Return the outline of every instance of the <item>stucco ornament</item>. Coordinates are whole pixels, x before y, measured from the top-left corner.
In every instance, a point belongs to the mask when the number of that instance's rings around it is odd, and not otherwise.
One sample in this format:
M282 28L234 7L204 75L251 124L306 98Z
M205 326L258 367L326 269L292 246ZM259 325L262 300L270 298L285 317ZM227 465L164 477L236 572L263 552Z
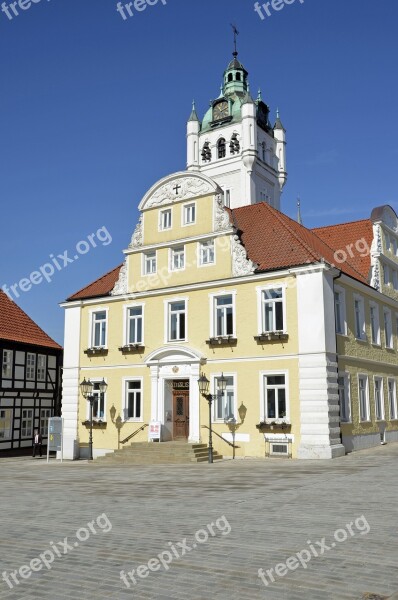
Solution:
M214 227L215 231L222 231L230 229L231 225L229 215L225 208L223 201L222 195L220 194L216 196L215 207L215 214Z
M114 287L111 292L111 296L123 295L128 293L128 279L127 262L125 262L121 268L118 279Z
M246 275L253 274L257 266L254 262L248 259L246 250L239 239L238 235L232 235L232 258L233 276L242 276Z
M137 224L129 245L129 248L137 248L142 246L143 244L143 219L141 214L139 220Z
M186 200L209 194L214 194L214 190L208 182L192 177L180 177L163 185L157 189L147 202L145 208L149 208L154 206L158 206L175 201Z
M380 268L378 259L374 259L374 262L372 266L372 276L371 283L370 285L378 291L382 291L381 290Z

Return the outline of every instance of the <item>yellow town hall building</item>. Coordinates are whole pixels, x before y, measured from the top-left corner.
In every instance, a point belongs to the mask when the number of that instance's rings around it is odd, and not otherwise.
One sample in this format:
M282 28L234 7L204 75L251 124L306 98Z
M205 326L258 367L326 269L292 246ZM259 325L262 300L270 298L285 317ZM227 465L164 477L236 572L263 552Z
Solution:
M286 181L285 131L278 116L272 127L268 107L260 95L254 101L249 92L247 71L235 55L224 73L222 92L200 121L194 106L187 128L187 170L170 175L156 183L139 203L140 216L122 264L65 301L65 340L63 390L64 450L66 458L88 457L89 404L81 394L80 383L84 378L93 382L94 406L94 457L99 457L129 443L147 442L151 423L160 423L161 441L185 440L189 443L208 442L209 410L207 400L200 395L198 381L202 372L207 376L214 399L210 410L215 450L228 457L235 443L237 457L335 458L349 451L398 440L397 388L398 368L398 218L389 206L378 207L363 221L310 230L280 212L281 191ZM104 394L99 388L103 379L108 386ZM226 391L217 391L222 380Z

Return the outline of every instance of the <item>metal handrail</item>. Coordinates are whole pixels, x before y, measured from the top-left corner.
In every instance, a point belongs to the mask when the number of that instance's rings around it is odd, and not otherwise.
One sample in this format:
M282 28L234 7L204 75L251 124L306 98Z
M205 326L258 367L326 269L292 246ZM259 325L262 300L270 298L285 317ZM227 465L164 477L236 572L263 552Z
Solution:
M141 431L143 431L147 426L148 428L148 424L145 424L142 426L141 427L126 438L125 439L120 441L120 444L124 444L134 437Z
M239 446L235 445L224 438L212 429L212 433L217 436L226 443L233 448L240 448ZM206 428L209 430L211 429L206 425L202 425L202 428Z

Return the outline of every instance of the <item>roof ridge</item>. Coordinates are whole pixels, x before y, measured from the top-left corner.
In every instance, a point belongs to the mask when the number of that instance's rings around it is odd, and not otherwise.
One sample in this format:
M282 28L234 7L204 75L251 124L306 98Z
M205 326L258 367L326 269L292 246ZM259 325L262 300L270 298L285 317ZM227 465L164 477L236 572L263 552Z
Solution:
M312 228L311 230L313 231L321 229L326 229L331 228L338 227L360 223L369 222L371 223L370 219L358 219L360 220L351 221L340 223Z

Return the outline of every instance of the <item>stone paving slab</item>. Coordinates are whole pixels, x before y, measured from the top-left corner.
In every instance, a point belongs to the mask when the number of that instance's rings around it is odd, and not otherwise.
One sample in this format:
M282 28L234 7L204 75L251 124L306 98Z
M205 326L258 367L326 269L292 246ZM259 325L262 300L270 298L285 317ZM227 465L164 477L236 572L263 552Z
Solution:
M389 445L331 461L239 460L209 464L138 466L100 466L82 461L73 463L15 458L0 458L0 598L6 600L99 600L106 599L207 600L211 598L223 600L362 600L366 598L388 598L398 592L398 443ZM33 560L34 568L42 567L40 571L22 570L23 578L18 571ZM127 587L119 574L133 572L134 581L126 575ZM40 556L54 559L47 570ZM161 553L166 565L153 562ZM259 569L263 570L265 582L257 576ZM14 572L19 584L11 579Z

